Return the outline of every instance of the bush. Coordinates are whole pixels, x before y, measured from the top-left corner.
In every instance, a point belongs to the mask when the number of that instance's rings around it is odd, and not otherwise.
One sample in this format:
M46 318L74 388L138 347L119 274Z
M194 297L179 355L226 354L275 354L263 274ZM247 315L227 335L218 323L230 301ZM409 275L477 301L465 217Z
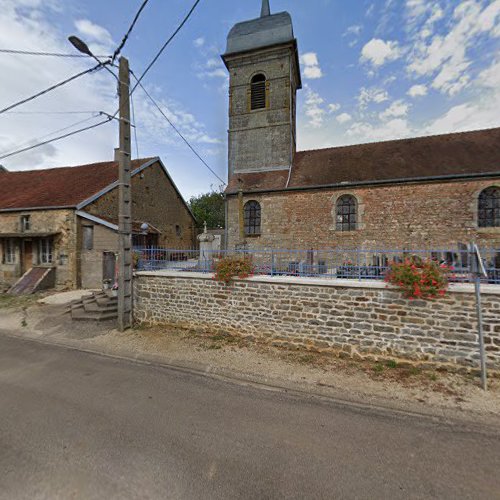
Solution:
M449 283L449 275L453 268L445 264L440 264L433 260L426 260L416 257L406 259L403 263L393 262L390 266L385 278L385 281L395 286L401 290L405 296L411 300L418 299L432 299L446 295Z
M217 281L222 282L228 285L232 282L235 277L242 279L247 278L253 274L254 268L251 258L247 256L228 256L217 261L215 265L215 274L214 279Z

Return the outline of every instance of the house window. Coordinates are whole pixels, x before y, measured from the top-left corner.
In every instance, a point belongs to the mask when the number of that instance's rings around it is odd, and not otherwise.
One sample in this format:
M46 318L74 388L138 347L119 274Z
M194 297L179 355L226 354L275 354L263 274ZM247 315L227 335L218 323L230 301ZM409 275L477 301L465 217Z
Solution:
M51 264L53 261L53 244L52 239L48 238L44 238L39 241L39 247L38 258L39 264Z
M82 229L82 245L84 250L93 250L94 246L94 227L92 226L83 226Z
M15 253L14 240L12 239L5 239L3 242L3 258L2 260L4 264L14 264L15 262Z
M500 188L496 187L489 187L480 193L478 201L478 223L479 227L500 227Z
M337 200L336 211L336 227L337 231L351 231L356 229L357 223L357 203L355 198L351 195L343 195Z
M31 230L31 224L30 215L24 215L22 216L21 217L21 232L26 232Z
M266 77L262 74L258 74L253 77L251 81L251 87L250 94L251 92L250 102L252 111L266 108Z
M175 227L176 235L177 237L181 237L182 235L182 230L180 225L176 225Z
M244 209L244 226L246 235L261 235L261 208L260 204L256 201L250 201L245 204Z

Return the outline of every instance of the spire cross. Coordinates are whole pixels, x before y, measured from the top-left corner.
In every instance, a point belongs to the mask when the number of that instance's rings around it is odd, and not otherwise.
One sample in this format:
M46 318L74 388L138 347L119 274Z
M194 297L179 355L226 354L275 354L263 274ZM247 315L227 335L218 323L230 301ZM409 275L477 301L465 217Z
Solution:
M269 0L262 0L262 2L261 17L271 16L270 15L270 9Z

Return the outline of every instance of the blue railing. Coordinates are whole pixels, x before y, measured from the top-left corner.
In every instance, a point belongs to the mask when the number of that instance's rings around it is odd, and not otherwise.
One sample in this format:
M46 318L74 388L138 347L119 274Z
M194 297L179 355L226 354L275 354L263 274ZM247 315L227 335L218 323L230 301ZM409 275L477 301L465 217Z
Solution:
M417 257L434 260L452 267L451 281L468 283L472 281L469 265L469 257L467 249L461 248L403 250L399 249L313 249L309 250L269 249L243 249L223 251L201 251L197 249L173 249L154 247L152 248L135 248L136 269L140 271L171 270L190 272L212 272L216 261L221 258L231 255L246 255L251 258L254 268L255 274L274 276L318 277L332 279L369 280L383 280L389 267L392 262L403 262L406 258ZM500 247L496 248L484 248L480 250L488 277L483 279L485 283L500 284Z

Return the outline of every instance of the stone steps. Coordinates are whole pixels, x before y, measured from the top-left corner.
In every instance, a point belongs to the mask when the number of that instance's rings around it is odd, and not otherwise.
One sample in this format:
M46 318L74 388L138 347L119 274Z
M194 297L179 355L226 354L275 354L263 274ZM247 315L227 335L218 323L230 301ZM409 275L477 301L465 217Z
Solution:
M95 292L91 294L83 296L80 300L74 301L68 305L67 312L71 314L72 319L78 321L106 321L118 318L118 303L117 298L105 292Z

